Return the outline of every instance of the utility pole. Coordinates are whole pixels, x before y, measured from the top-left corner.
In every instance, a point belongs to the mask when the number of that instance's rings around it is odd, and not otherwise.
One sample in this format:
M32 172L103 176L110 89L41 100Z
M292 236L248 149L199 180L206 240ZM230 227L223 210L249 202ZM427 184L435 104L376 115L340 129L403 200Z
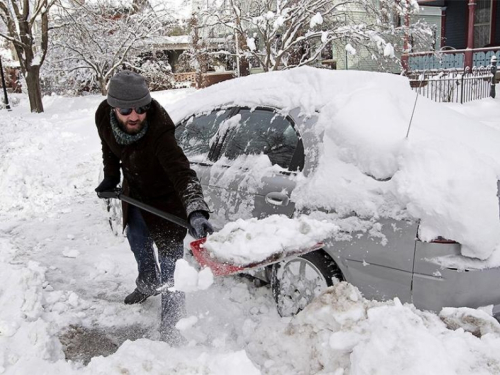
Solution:
M10 111L11 109L9 104L8 99L5 81L2 63L1 59L1 55L0 58L0 71L3 89L4 95L4 104L6 105L6 109Z

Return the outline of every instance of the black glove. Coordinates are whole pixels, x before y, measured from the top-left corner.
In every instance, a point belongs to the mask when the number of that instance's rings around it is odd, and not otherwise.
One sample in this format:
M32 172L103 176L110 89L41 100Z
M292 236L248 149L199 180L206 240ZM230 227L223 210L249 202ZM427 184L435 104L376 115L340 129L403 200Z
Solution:
M98 194L99 198L100 197L99 193L112 191L116 188L120 181L120 178L115 176L105 176L103 180L95 190Z
M202 211L193 211L189 216L189 221L190 227L189 232L191 236L197 239L205 237L209 234L213 233L214 229L207 219L205 215Z

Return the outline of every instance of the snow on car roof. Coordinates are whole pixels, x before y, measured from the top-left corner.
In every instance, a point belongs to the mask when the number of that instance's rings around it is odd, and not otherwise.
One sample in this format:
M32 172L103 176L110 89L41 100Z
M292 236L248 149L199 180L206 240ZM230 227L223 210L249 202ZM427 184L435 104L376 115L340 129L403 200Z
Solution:
M249 107L270 106L286 113L299 106L303 117L318 116L315 129L321 140L316 168L307 178L297 177L297 186L291 195L298 207L316 208L335 212L337 217L344 217L354 214L363 218L420 219L419 238L427 242L439 236L462 243L462 255L489 260L488 266L500 265L500 240L499 202L497 196L497 181L500 176L500 131L485 124L475 121L442 104L419 97L408 138L407 134L416 96L409 86L407 78L384 73L349 71L336 71L303 67L286 71L253 75L224 82L199 91L168 109L175 123L193 113L209 112L216 107L236 105Z

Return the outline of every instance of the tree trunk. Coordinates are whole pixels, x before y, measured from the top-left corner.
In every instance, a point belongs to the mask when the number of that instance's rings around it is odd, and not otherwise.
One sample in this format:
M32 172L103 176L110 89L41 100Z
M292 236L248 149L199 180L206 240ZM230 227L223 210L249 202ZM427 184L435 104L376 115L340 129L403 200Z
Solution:
M107 96L107 91L106 82L105 78L100 76L99 78L98 76L98 80L101 93L103 96Z
M239 74L241 77L250 75L250 65L248 59L244 56L240 56L239 69ZM245 34L238 31L239 35L238 34L239 51L248 51L249 49L246 41L246 37Z
M240 60L240 76L246 76L250 75L250 67L248 59L245 57L241 57Z
M207 84L205 76L208 71L208 56L206 53L202 52L198 52L196 58L199 66L196 72L196 88L198 89L203 88L207 86Z
M26 79L27 88L30 104L31 112L41 113L44 112L40 82L39 74L40 70L40 65L30 66L27 70Z

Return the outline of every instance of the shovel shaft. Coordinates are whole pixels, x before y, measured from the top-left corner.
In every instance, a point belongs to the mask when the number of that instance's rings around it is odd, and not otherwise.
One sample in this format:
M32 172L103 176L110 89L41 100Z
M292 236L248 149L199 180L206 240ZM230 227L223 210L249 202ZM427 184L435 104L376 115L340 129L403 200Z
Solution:
M133 205L143 210L163 218L171 222L181 226L189 230L190 227L187 221L174 215L165 212L149 205L148 205L130 197L123 195L119 189L112 192L104 192L99 194L100 197L105 198L116 198Z
M143 203L137 200L124 195L120 194L120 199L139 208L149 212L181 226L189 230L190 227L187 221L174 215L167 213L149 205Z

